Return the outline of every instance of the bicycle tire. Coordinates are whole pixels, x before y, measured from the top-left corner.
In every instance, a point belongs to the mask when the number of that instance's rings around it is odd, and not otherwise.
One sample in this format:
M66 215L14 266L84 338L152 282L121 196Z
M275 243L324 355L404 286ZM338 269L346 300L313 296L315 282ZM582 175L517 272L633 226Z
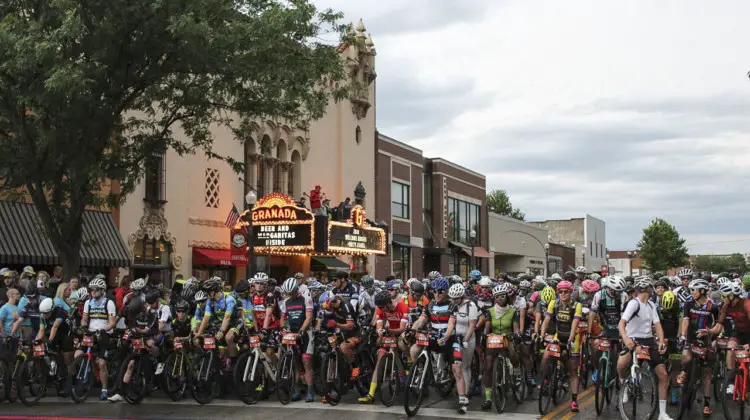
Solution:
M93 367L94 360L88 360L87 353L83 353L74 359L74 375L72 380L71 395L72 400L78 403L83 403L88 398L94 380Z
M607 384L608 380L608 360L603 357L599 359L597 379L594 384L595 388L594 390L595 398L595 408L597 415L601 415L604 409L605 401L608 405L607 396L608 388Z
M361 397L363 397L369 393L369 388L374 372L374 365L369 352L359 352L356 357L359 359L359 375L354 381L354 385Z
M185 366L185 354L180 352L176 352L170 354L166 360L165 365L164 378L165 392L171 400L176 401L182 400L187 386L187 376Z
M738 392L736 390L735 393L731 394L724 393L723 397L724 399L722 406L723 412L726 420L745 420L745 401L740 400L735 402L734 398L734 394ZM736 368L728 371L722 382L723 388L725 390L731 385L736 385L736 379L739 375L739 381L745 381L744 375L746 374L740 369ZM739 411L739 416L738 416L731 412L733 407L737 407Z
M321 369L321 374L324 396L328 404L333 406L338 405L342 398L343 392L343 385L341 375L335 375L339 370L337 364L338 360L335 351L330 351L325 357Z
M512 372L510 376L513 382L511 385L512 392L517 405L519 405L525 400L527 392L527 386L525 368L522 362L520 360L518 369L521 375L516 375Z
M504 413L507 402L507 397L506 368L506 360L504 356L498 355L493 362L492 387L492 398L497 412L500 414Z
M401 380L398 374L398 370L396 366L394 354L390 352L384 354L379 363L376 382L378 387L378 396L382 404L386 407L391 407L397 399L401 389ZM387 379L385 378L386 374L390 377ZM388 392L385 391L387 387Z
M697 376L699 362L696 359L694 354L693 359L690 364L691 364L683 389L682 397L678 416L676 420L682 420L687 412L691 410L697 389L697 385L693 384L697 380L698 374Z
M264 388L258 389L259 385L264 385L265 368L260 360L253 375L252 371L252 367L257 357L255 351L244 353L240 355L234 368L233 377L238 396L242 402L248 405L253 405L260 401ZM246 367L249 371L249 376L246 381L245 374Z
M194 358L191 364L188 377L188 382L190 386L191 392L195 401L202 405L206 405L212 402L218 392L219 382L220 379L218 361L218 352L212 359L212 352L204 351ZM208 369L208 376L207 380L200 379L199 376L203 376L203 369ZM209 366L202 366L202 363L207 363Z
M47 365L42 360L35 358L27 358L21 366L17 381L17 396L25 406L35 406L46 393L47 372L46 369ZM33 384L29 382L30 376L32 372L39 381L39 388L34 394L31 390ZM29 397L24 393L24 389L29 386Z
M579 389L584 390L588 388L589 381L589 377L590 373L588 367L590 355L589 354L589 349L588 340L585 340L581 346L580 352L579 371L580 369L579 376L580 385Z
M125 358L121 365L120 374L122 391L122 395L125 401L132 405L137 405L144 399L148 391L148 382L144 365L146 355L137 353L132 353ZM133 366L131 377L129 383L124 383L124 377L127 372L129 364L132 360Z
M546 415L550 405L552 404L554 396L553 395L552 383L555 375L555 366L548 359L545 371L541 379L540 386L538 403L539 413L542 415Z
M294 393L298 376L296 363L293 351L286 351L279 361L278 368L276 372L276 393L279 400L283 405L287 405L291 400Z
M723 384L726 373L727 368L726 363L726 352L719 351L717 354L717 359L716 364L712 373L712 384L714 395L714 400L719 403L723 403L723 398L721 398L723 391L721 387Z
M425 390L429 385L429 377L430 373L428 367L428 363L424 355L420 355L410 371L407 380L407 388L404 394L404 406L405 412L408 417L413 417L418 413L424 398ZM409 405L411 399L415 400L415 404L413 410ZM418 382L422 382L422 386L413 390Z

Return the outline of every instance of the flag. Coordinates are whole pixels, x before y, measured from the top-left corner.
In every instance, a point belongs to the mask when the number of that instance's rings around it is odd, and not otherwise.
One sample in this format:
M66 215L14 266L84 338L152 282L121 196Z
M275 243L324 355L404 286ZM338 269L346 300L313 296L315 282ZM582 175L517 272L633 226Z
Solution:
M240 219L240 215L235 205L233 204L231 210L226 219L225 224L228 228L233 229L236 224L239 220Z

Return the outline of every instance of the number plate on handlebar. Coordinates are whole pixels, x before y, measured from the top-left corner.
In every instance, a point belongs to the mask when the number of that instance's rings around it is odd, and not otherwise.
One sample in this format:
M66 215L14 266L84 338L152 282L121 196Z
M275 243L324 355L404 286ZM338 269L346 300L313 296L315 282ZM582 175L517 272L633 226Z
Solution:
M588 323L586 322L580 321L578 324L578 328L581 329L587 329L588 327Z
M282 344L289 345L294 345L296 344L298 335L293 333L284 333L282 337Z
M173 346L175 350L178 350L183 348L183 345L181 341L175 341Z
M417 333L416 336L416 344L420 346L428 346L429 344L429 338L426 334L422 333Z
M84 336L82 341L82 345L85 347L93 347L94 343L94 341L93 336Z
M693 353L702 357L705 357L707 350L706 348L694 345L693 345L691 349L691 350Z
M335 347L337 343L337 336L333 335L332 336L328 336L327 339L328 343L333 347Z
M250 347L255 348L259 347L261 343L260 337L256 335L252 335L254 336L249 336L249 343Z
M544 338L544 342L547 344L553 343L555 340L553 335L547 334Z
M595 340L595 345L598 351L607 351L609 350L611 346L611 342L609 340L605 339Z
M398 345L397 341L398 341L396 337L389 336L386 336L382 337L382 346L388 348L396 348Z
M203 342L203 348L207 350L216 348L215 338L213 337L204 337Z
M488 349L500 349L505 348L505 337L502 335L487 335L486 340L486 345Z
M131 344L134 350L140 350L145 348L145 344L143 339L141 338L137 338L139 339L135 339L131 340Z
M560 357L561 353L560 346L559 344L549 344L547 347L547 351L549 355L549 356L556 357Z
M728 339L725 337L720 337L716 339L716 340L718 347L722 349L726 349L728 344Z
M749 356L750 358L750 354L747 350L743 349L734 349L734 355L736 359L741 360L748 359Z
M36 356L44 356L46 352L43 344L37 344L33 346L33 355Z
M637 360L651 360L649 347L645 346L637 346L636 349L636 354Z

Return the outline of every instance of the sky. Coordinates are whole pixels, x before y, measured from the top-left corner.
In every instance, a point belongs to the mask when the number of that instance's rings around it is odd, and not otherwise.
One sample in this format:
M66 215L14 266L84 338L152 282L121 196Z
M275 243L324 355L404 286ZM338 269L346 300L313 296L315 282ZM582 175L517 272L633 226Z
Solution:
M673 224L687 241L691 253L719 254L750 251L750 89L750 24L750 1L662 0L658 1L532 0L313 0L316 5L343 11L347 22L362 19L377 49L377 128L384 134L423 150L426 156L444 158L486 175L488 189L506 189L514 205L526 213L526 220L567 219L589 214L606 221L609 250L634 249L649 221L658 216Z

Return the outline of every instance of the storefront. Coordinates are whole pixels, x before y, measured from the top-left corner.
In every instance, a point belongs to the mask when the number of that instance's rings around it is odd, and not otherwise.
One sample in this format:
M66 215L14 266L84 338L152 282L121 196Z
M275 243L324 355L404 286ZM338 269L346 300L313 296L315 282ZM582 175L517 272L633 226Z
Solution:
M260 198L252 210L252 224L247 221L248 212L243 213L243 219L235 226L234 235L250 231L248 244L244 248L232 246L232 255L247 254L247 247L252 245L254 256L268 258L268 267L264 270L256 263L257 271L264 271L274 278L283 279L299 272L325 279L334 271L343 269L354 273L365 273L371 270L368 255L386 255L387 232L382 228L372 226L361 206L352 206L350 219L346 221L331 221L325 216L314 216L307 208L298 207L292 198L283 194L273 193Z

